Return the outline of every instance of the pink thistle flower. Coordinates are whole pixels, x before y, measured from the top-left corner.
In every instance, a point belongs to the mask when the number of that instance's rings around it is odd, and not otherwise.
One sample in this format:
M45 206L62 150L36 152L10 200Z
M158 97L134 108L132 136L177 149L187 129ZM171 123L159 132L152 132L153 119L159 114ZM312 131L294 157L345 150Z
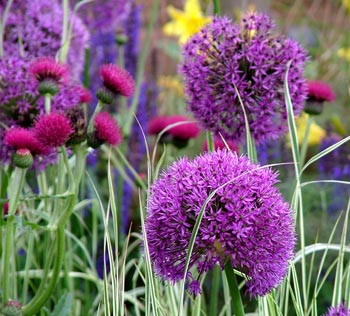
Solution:
M34 131L36 136L40 142L49 147L58 147L64 145L73 131L70 121L65 115L58 113L53 113L43 115L37 120L34 127Z
M50 80L56 83L66 82L68 78L68 70L67 66L61 63L56 61L53 57L39 57L32 62L29 69L30 74L39 82L46 80Z
M124 69L116 65L112 64L104 64L100 69L100 74L105 88L114 94L120 94L126 97L131 96L134 92L135 88L135 84L134 80L130 74Z
M113 146L120 144L122 140L122 137L121 130L117 123L114 119L109 113L105 112L100 112L102 113L97 114L94 121L95 133L96 137L101 141L105 142Z
M335 97L335 93L330 85L322 81L309 81L307 82L308 88L308 99L311 100L323 102L326 101L330 102L334 101Z
M198 123L192 122L191 123L189 117L178 115L172 115L174 116L169 116L167 119L167 126L177 123L183 122L187 122L189 123L184 123L180 125L173 127L167 131L169 132L168 133L179 139L187 140L191 138L196 138L199 134L200 133L200 129L197 124Z
M151 135L155 135L159 134L162 130L166 128L167 124L167 116L159 116L152 118L149 122L147 128L148 133Z
M229 149L227 147L228 146L230 150L235 152L239 153L239 148L233 141L229 140L225 140L225 142L219 137L214 137L214 149L216 150L221 149L221 150L225 149ZM208 143L206 140L203 145L203 151L208 151ZM227 144L227 146L225 145ZM225 143L226 141L226 144Z
M4 143L9 146L13 147L17 150L22 149L28 149L32 155L40 155L47 154L48 150L46 146L40 142L34 133L33 130L27 129L20 127L15 127L10 129L5 132Z
M84 87L80 86L82 87L79 87L79 93L80 101L81 103L85 103L87 104L91 102L92 100L92 96L89 90Z

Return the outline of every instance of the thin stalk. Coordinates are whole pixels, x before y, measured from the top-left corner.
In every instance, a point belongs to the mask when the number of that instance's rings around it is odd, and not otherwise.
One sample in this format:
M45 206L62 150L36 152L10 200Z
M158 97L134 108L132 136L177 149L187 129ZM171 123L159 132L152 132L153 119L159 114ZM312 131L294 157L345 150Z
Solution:
M211 290L210 302L209 309L209 314L207 315L217 315L218 301L218 292L221 274L221 270L219 266L217 264L214 268L213 275Z
M30 234L28 244L28 246L26 250L26 259L24 271L23 285L22 290L23 288L22 301L25 302L27 301L28 292L29 276L29 270L31 262L31 257L33 252L34 242L34 235L32 234Z
M66 59L69 45L68 38L68 28L69 8L69 0L62 0L63 17L62 22L62 32L61 41L60 60L65 63Z
M59 226L56 232L56 257L54 263L53 272L50 280L46 290L42 292L40 296L35 296L31 302L26 305L22 307L23 316L31 316L36 314L42 307L51 296L55 289L61 270L65 255L65 242L64 225Z
M229 260L225 265L224 268L225 273L229 287L230 291L231 299L231 305L235 314L235 316L243 316L245 315L242 301L238 285L237 279L231 264Z
M87 127L87 132L90 133L93 131L94 120L97 114L101 111L103 107L103 103L100 101L99 100L89 122L88 129Z
M213 9L214 15L220 15L220 9L219 0L213 0Z
M0 57L1 59L4 55L3 41L4 39L4 32L6 24L7 16L12 5L13 1L14 0L8 0L2 17L0 27Z
M51 112L51 95L49 94L45 94L45 113L48 114Z
M14 245L13 244L13 236L15 232L14 222L14 218L15 217L11 216L7 219L6 228L6 237L4 253L4 259L3 282L3 302L7 302L12 295L11 296L9 292L10 290L10 263L13 256ZM15 288L12 284L11 289Z
M145 68L145 64L150 45L152 32L154 27L157 16L159 5L159 0L153 0L153 4L150 17L150 21L147 28L145 39L142 49L137 69L136 78L136 84L135 93L128 113L124 127L123 131L125 136L129 137L135 113L137 112L137 108L143 79L143 76Z
M214 141L213 138L213 134L211 132L207 131L206 133L206 137L208 146L208 150L210 151L214 151L215 149Z
M300 154L300 165L303 166L305 161L308 145L308 141L310 133L310 130L313 120L309 115L307 118L307 122L303 140L301 149Z

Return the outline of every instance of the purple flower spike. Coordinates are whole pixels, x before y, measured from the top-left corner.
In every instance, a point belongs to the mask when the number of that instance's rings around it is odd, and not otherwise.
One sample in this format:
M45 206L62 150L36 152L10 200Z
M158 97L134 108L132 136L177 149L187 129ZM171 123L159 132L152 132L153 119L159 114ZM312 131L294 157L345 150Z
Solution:
M245 156L239 156L233 151L220 150L198 156L192 161L184 158L170 165L150 189L146 227L150 257L153 262L156 273L165 279L175 282L184 278L185 261L191 237L197 217L209 194L222 186L207 205L196 239L189 266L191 270L185 277L190 291L195 294L200 292L198 279L194 277L212 269L217 263L223 268L226 262L230 261L233 267L246 274L248 291L253 296L266 294L279 284L287 272L288 262L293 256L295 240L293 213L274 185L278 182L276 173L268 168L262 168L254 164Z
M284 96L284 81L288 62L291 62L288 81L289 89L295 114L299 114L303 107L307 92L307 87L303 74L304 64L307 58L304 49L296 42L277 34L272 34L273 24L269 17L264 14L250 13L242 18L241 25L233 24L231 20L225 17L215 17L212 23L208 24L185 44L183 52L184 58L179 70L184 77L189 109L193 112L195 117L204 127L217 135L221 134L225 139L234 141L238 144L245 141L245 123L242 109L239 99L240 95L247 114L252 136L258 144L267 139L276 139L287 131L287 117Z

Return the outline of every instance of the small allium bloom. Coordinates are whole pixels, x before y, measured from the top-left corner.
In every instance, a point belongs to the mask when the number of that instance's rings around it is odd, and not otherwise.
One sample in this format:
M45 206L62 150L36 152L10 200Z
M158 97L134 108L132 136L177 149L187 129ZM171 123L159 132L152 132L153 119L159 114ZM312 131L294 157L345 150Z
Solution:
M70 121L65 115L58 113L52 113L40 116L36 122L34 128L34 132L39 141L45 145L49 147L58 147L64 145L73 131Z
M200 274L212 269L218 262L222 268L228 260L233 267L245 273L248 278L247 285L250 295L264 295L281 282L286 273L289 261L293 256L295 237L292 211L274 185L278 182L276 173L268 168L260 168L244 156L238 156L235 152L224 150L202 154L191 161L186 158L181 159L168 167L150 188L146 229L150 256L157 274L168 280L174 282L184 278L185 262L191 236L197 217L209 194L222 186L207 205L196 239L189 267L192 271L185 276L191 290L194 279L194 269Z
M308 81L307 86L308 84L308 91L307 89L308 95L308 100L310 100L322 102L326 101L330 102L334 101L335 97L335 93L330 85L322 81Z
M135 83L133 79L129 73L124 69L116 65L110 64L106 64L101 67L100 72L101 77L103 81L104 87L109 91L116 95L120 94L126 97L128 97L132 95L135 89Z
M39 155L47 153L47 148L38 139L33 131L25 128L16 127L8 130L5 133L4 143L9 146L14 147L15 150L22 149L28 149L32 155Z
M245 123L242 109L235 86L241 98L246 111L252 136L258 144L267 139L276 139L287 131L287 116L284 98L284 81L288 62L291 61L288 78L288 83L295 114L299 114L303 107L306 96L306 86L303 74L304 64L306 60L306 53L297 42L272 33L273 24L269 17L264 14L250 13L242 18L241 25L233 24L231 20L225 17L217 17L192 37L185 45L183 51L184 58L179 70L184 77L189 109L193 112L196 119L207 129L237 143L242 143L245 139Z
M94 121L94 126L96 135L98 139L109 144L114 146L120 144L122 140L122 136L121 131L119 126L115 120L109 113L105 112L100 112L102 113L97 114Z
M46 80L51 80L56 83L66 82L68 78L68 70L67 66L57 61L52 57L39 57L32 62L29 69L31 75L39 82Z
M330 307L327 312L324 316L350 316L350 309L346 308L344 304L342 304L336 307Z

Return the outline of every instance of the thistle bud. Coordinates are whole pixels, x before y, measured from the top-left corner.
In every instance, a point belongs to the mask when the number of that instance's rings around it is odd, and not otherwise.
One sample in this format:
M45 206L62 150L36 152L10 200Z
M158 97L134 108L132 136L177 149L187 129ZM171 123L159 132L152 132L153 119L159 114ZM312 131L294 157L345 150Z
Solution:
M30 150L23 148L21 149L17 149L13 156L13 163L14 163L16 167L24 169L29 168L33 163L33 157L30 151Z

